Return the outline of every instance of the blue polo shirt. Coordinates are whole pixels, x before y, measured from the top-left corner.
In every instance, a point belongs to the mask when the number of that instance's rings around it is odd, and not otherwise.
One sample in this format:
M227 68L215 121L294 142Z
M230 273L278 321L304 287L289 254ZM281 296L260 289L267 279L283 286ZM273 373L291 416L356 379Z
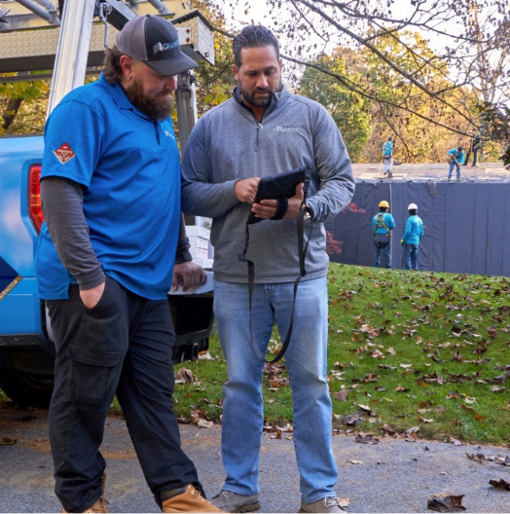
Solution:
M83 206L86 221L89 227L91 244L105 273L136 294L152 300L165 299L171 283L180 222L180 160L172 122L168 119L157 123L135 108L119 85L111 85L101 76L98 81L78 88L67 95L53 111L45 126L45 148L43 157L41 178L52 176L68 178L85 186ZM36 255L36 275L41 298L51 300L68 299L68 286L76 281L61 263L45 223L41 230Z

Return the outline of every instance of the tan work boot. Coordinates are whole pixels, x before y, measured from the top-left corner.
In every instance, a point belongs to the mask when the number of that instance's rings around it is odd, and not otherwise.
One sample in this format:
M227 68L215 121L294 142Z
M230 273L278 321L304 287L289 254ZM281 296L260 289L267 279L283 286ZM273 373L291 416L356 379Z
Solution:
M106 474L103 473L101 480L101 495L99 499L90 507L82 513L92 514L109 513L107 506L108 502L105 500L104 496L105 486ZM67 513L66 509L62 509L62 513Z
M183 492L167 499L162 502L162 511L165 513L180 513L185 512L208 513L218 513L222 511L207 501L193 485L188 484Z

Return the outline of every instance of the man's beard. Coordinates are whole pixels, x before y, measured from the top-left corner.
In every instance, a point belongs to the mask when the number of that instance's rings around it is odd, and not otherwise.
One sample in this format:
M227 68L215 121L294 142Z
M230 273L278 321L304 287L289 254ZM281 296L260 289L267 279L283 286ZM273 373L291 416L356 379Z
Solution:
M261 90L257 90L252 93L245 90L239 85L239 90L245 102L250 104L255 107L266 107L270 105L272 98L273 91L268 88ZM258 92L266 92L271 93L267 97L257 98L254 94Z
M166 96L148 96L144 94L142 84L136 80L126 88L126 93L130 101L138 110L146 115L156 122L164 120L171 116L174 108L174 102L173 98L170 94Z

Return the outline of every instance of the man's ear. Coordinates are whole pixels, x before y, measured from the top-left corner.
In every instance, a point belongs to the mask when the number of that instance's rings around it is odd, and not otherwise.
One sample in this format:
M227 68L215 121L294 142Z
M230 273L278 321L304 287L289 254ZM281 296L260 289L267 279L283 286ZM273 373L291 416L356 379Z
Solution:
M125 76L129 76L132 75L133 66L133 62L132 58L126 55L122 55L120 58L119 63L123 72Z
M239 70L236 64L233 64L233 72L236 79L237 81L238 79Z

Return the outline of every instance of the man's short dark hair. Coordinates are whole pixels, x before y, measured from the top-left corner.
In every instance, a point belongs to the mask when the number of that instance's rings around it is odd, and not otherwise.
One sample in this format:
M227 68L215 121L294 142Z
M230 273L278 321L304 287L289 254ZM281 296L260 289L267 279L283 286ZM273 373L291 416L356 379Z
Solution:
M460 145L457 149L458 151L462 151L463 149L462 145L461 147Z
M241 67L242 62L241 59L241 50L244 48L257 48L272 45L275 49L278 61L280 59L279 44L278 40L269 29L261 25L251 25L243 28L241 32L233 39L233 48L235 63L238 68Z
M104 66L102 72L104 77L108 83L113 84L119 84L123 76L123 72L120 63L120 58L123 54L115 46L109 50L109 48L105 49L105 58L103 64Z

